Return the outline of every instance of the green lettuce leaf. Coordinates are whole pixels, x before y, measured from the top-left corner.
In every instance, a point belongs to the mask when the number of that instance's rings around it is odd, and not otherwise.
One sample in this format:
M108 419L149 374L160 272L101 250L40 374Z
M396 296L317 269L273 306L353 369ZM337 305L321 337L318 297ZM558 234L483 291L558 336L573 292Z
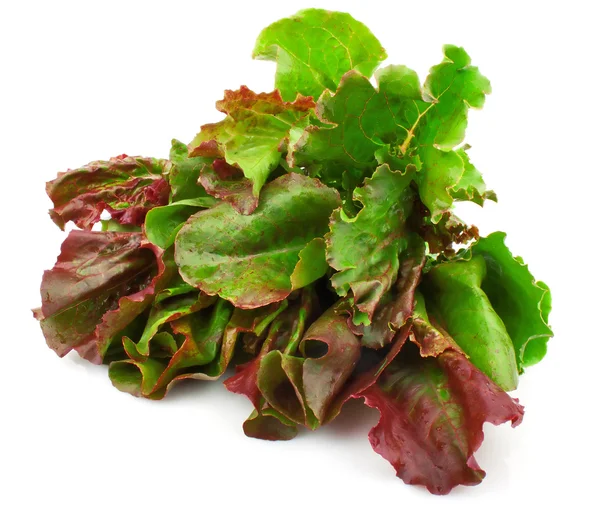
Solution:
M494 309L488 297L481 287L486 271L486 263L483 257L479 255L470 259L443 263L434 267L426 276L424 292L427 308L439 323L453 338L475 365L505 390L514 390L518 382L518 370L514 346L502 320Z
M433 223L438 222L442 214L451 208L453 200L451 192L456 187L461 195L463 187L472 194L474 169L470 167L465 183L459 186L465 167L462 156L451 150L463 140L467 121L468 107L483 107L485 95L490 92L489 81L479 73L478 69L470 65L470 59L462 48L445 46L443 63L433 67L422 89L415 72L403 66L389 66L377 72L378 89L374 88L368 79L356 72L348 72L342 79L334 95L326 91L320 99L315 110L324 127L310 126L298 142L296 159L297 165L306 166L329 185L343 187L343 172L352 173L358 183L373 169L376 161L389 164L393 170L403 171L410 165L421 171L415 175L422 201L430 211Z
M200 171L204 166L213 162L215 155L188 157L188 147L183 143L173 138L170 153L171 167L169 175L169 183L171 190L170 203L178 202L184 200L203 198L211 199L201 184L198 183Z
M292 440L298 433L298 425L265 403L259 411L255 409L244 423L243 426L244 433L249 437L272 441L281 440Z
M456 151L463 161L464 165L464 171L460 180L452 189L450 192L454 200L463 201L471 201L483 207L484 200L488 200L497 201L497 197L495 193L486 189L485 183L481 174L471 162L467 152L469 146L465 145Z
M410 121L405 121L402 112L409 105L413 105L415 94L408 85L401 87L399 83L414 82L416 75L399 66L385 68L385 73L378 73L379 91L375 89L366 77L355 71L351 71L344 75L335 93L326 91L318 101L316 112L324 126L310 126L297 144L295 161L297 165L308 167L312 173L322 178L325 183L339 188L343 187L343 172L350 173L355 183L361 183L363 177L368 175L376 166L376 153L383 145L396 143L401 135L407 134L405 126L410 126ZM388 96L387 82L395 83L395 90L400 94L408 92L411 97Z
M153 305L149 312L146 326L138 341L136 342L125 336L123 340L125 349L130 358L134 360L145 361L150 354L150 343L163 325L207 307L213 304L216 298L195 291L188 294L179 295L162 301Z
M226 90L224 99L217 103L217 109L228 116L218 123L204 125L189 146L191 150L190 155L204 154L203 144L215 140L228 164L238 166L253 184L252 193L257 197L270 174L278 165L288 145L293 146L309 122L309 116L315 105L311 99L300 96L293 102L283 102L279 91L256 94L243 85L238 91Z
M334 90L342 77L348 70L355 70L369 77L375 69L387 56L381 45L366 26L352 18L349 14L318 9L307 9L299 12L294 16L277 21L263 30L257 39L253 54L256 59L277 61L275 84L285 100L291 101L299 94L316 98L326 89Z
M159 247L166 249L172 245L179 230L188 218L203 208L209 208L217 203L212 197L200 197L193 199L186 199L171 203L168 205L154 208L148 212L144 225L145 234L149 241Z
M302 276L301 284L307 284L307 276L317 278L311 263L299 258L301 252L314 239L323 236L327 230L329 217L340 202L338 192L323 185L317 180L294 173L290 173L275 180L266 186L261 197L261 203L251 216L241 215L226 202L198 213L188 220L177 236L175 244L175 257L180 273L185 281L210 295L217 294L241 308L254 308L285 299L293 290L291 276ZM317 271L323 270L323 266L318 266Z
M345 296L352 288L355 308L369 317L365 324L369 323L380 300L396 280L399 266L399 253L407 248L406 221L411 211L414 194L410 186L412 175L391 171L388 165L378 167L372 178L365 180L365 186L354 191L354 199L364 205L355 218L348 218L340 207L334 211L330 225L331 229L326 238L328 263L339 272L332 276L331 282L339 296Z
M164 324L169 323L175 338L166 331L162 331L153 336L149 344L149 356L140 355L141 351L135 352L130 359L112 362L109 369L109 376L114 386L124 392L153 399L162 399L175 383L185 379L206 380L210 381L218 379L226 370L233 356L240 333L262 334L273 320L288 306L286 302L252 310L243 310L235 309L227 302L221 299L214 302L214 306L200 310L188 307L190 313L184 312L185 308L180 298L176 307L169 308L170 315L161 311L150 316L145 332L146 336L149 329L154 330L158 317ZM165 348L156 343L159 337L165 340L175 340L175 346ZM126 345L129 354L132 345Z
M162 357L152 349L152 357L131 359L112 362L109 368L109 377L116 388L124 392L153 399L162 399L175 383L185 379L213 379L218 372L208 376L209 364L213 364L212 369L220 369L219 363L214 363L218 358L226 328L232 315L233 307L223 300L218 300L212 308L204 309L169 321L173 333L179 339L183 336L183 342L179 342L166 331L162 331L153 337L152 343L160 336L172 339L175 344L173 350Z
M551 308L551 297L549 287L542 282L536 281L520 257L513 257L504 241L506 234L502 232L494 232L471 247L473 255L483 257L486 263L486 272L482 283L482 287L494 309L501 318L514 345L519 369L539 362L546 354L547 342L553 333L548 324L548 319Z
M458 184L464 172L464 164L462 159L455 151L442 151L432 146L426 146L421 149L419 154L423 169L416 175L416 180L419 185L419 191L421 200L427 207L431 213L431 220L434 224L440 221L444 213L448 212L452 206L453 200L450 190Z
M424 84L423 88L428 104L418 106L420 112L415 125L409 134L415 134L420 144L427 144L446 151L451 150L463 141L467 125L468 112L469 108L482 108L484 104L486 95L491 93L491 86L489 80L481 74L478 68L471 65L471 59L463 48L452 45L443 46L444 57L443 62L432 67Z
M318 428L318 422L314 414L307 404L302 381L302 366L305 359L276 350L270 352L262 358L257 376L257 385L260 392L270 406L286 418L297 424L304 425L312 429Z

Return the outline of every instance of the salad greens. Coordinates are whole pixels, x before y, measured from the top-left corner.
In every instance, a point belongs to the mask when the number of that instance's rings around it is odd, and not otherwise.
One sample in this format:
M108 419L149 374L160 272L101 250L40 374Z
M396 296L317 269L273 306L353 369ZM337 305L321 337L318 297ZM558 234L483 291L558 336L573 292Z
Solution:
M236 369L224 383L229 391L247 396L254 409L242 427L248 436L270 440L291 440L302 426L313 430L334 420L349 399L360 398L382 415L368 436L375 451L388 460L406 483L424 485L431 493L446 494L455 486L478 484L485 476L472 455L483 442L483 423L521 422L524 409L506 393L517 388L520 373L543 358L552 332L548 324L550 292L505 245L505 233L496 232L484 237L453 214L454 201L497 201L470 158L464 141L469 109L483 107L490 85L463 48L447 45L424 82L406 66L392 65L377 69L387 54L373 34L348 14L309 8L269 26L258 37L253 57L276 61L275 91L257 94L244 86L227 92L216 105L225 118L204 126L188 145L173 139L169 159L120 156L62 173L47 185L52 219L62 230L70 220L79 228L69 231L55 266L44 273L41 286L42 307L34 311L48 344L60 357L73 349L90 362L109 365L109 378L120 391L159 400L181 379L216 380L228 369ZM111 215L96 230L103 212Z

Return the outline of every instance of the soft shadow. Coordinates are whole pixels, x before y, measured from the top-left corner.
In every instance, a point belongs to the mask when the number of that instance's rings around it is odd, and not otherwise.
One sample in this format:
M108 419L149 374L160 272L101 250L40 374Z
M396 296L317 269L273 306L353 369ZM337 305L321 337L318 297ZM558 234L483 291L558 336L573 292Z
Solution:
M226 379L235 374L234 368L228 368L223 375L216 380L186 379L176 382L166 395L163 401L175 400L180 401L190 400L189 398L207 394L222 394L228 396L234 396L238 395L228 391L223 384Z
M177 381L167 393L168 394L161 400L165 402L180 401L189 401L193 397L195 398L205 394L214 392L213 388L219 386L223 386L221 380L215 381L188 379L185 380Z
M77 352L73 350L66 355L65 354L64 360L69 362L69 365L72 365L82 370L85 370L87 373L95 375L108 375L108 365L100 365L94 364L87 360L79 356Z
M363 436L370 431L370 429L376 425L380 417L379 412L375 409L367 407L362 399L350 399L343 407L340 414L328 426L329 431L335 432L336 436L346 436L353 437L358 435Z

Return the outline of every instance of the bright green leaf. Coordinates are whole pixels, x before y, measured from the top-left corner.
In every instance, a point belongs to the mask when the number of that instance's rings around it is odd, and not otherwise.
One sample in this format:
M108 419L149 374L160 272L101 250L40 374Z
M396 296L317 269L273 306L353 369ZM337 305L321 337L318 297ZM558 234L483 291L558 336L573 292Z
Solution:
M487 270L482 286L492 305L503 321L515 347L519 368L537 363L545 356L548 339L554 335L548 325L548 318L551 307L551 296L548 287L542 282L536 281L527 267L519 257L514 257L504 243L506 233L495 232L481 239L472 248L473 255L480 255L485 259Z
M342 76L348 71L353 69L369 77L375 69L387 56L381 45L366 26L352 18L349 14L318 9L305 9L291 17L280 20L265 28L258 37L253 54L256 59L277 61L275 87L280 90L284 100L293 100L298 93L317 99L326 88L334 91Z
M486 262L480 254L467 261L461 260L437 265L427 274L424 293L428 309L433 313L435 318L465 352L474 364L505 390L515 390L518 380L517 362L513 344L502 320L496 312L486 294L481 288L486 272Z
M157 207L148 212L146 218L144 227L146 236L150 242L164 249L170 247L174 242L175 237L183 224L192 215L202 208L207 208L216 204L216 200L208 196L194 199L186 199L178 201L162 207Z
M487 94L491 93L491 86L489 80L480 73L478 68L471 65L471 59L463 48L450 45L444 45L444 58L442 63L432 67L423 87L425 93L428 97L429 106L423 112L421 121L416 129L419 143L433 145L437 148L444 150L451 150L463 141L467 124L468 108L482 108Z
M171 202L176 202L187 199L210 198L202 186L198 182L199 175L202 168L205 164L212 163L213 157L188 157L188 146L173 138L170 153L171 168L169 175L169 182L171 189Z
M293 290L299 289L315 281L326 273L329 267L326 258L326 246L323 238L315 238L304 248L299 253L299 259L290 278Z
M497 201L496 194L492 191L488 191L480 172L475 167L471 162L466 150L470 148L466 145L455 152L463 159L464 167L464 171L460 180L451 190L450 193L453 199L461 201L471 201L483 207L484 200L488 199L493 201Z
M431 218L433 223L439 222L443 214L451 208L453 199L449 191L459 182L464 170L463 160L455 151L442 151L430 146L423 148L420 152L422 164L422 170L416 175L421 199L431 212Z

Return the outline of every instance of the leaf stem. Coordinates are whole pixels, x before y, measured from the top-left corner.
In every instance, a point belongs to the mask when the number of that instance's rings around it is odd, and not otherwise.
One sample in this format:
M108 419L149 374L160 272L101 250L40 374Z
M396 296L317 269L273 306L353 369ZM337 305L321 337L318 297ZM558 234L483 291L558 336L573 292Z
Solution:
M414 135L416 129L421 119L436 103L431 103L417 118L414 123L408 131L407 137L399 148L399 149L403 156L406 152ZM417 109L418 111L418 106Z

